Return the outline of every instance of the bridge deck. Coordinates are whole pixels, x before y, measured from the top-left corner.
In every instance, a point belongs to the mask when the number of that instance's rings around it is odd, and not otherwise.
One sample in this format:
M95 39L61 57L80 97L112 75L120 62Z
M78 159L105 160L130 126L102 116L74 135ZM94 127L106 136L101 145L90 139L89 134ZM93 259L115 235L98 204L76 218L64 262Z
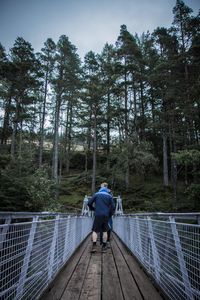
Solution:
M50 287L41 298L41 300L87 300L123 300L121 299L129 300L159 300L163 299L147 276L130 253L126 249L116 236L113 236L111 243L111 248L105 253L101 253L100 247L96 254L90 254L91 246L90 238L87 239L58 275Z

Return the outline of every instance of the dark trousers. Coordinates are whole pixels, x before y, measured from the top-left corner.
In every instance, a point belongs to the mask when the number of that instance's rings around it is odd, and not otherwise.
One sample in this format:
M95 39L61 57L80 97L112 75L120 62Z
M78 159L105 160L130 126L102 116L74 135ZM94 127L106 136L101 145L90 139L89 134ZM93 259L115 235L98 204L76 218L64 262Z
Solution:
M111 229L110 228L107 232L107 240L109 243L111 234ZM103 233L101 230L100 235L100 244L104 243L103 242Z

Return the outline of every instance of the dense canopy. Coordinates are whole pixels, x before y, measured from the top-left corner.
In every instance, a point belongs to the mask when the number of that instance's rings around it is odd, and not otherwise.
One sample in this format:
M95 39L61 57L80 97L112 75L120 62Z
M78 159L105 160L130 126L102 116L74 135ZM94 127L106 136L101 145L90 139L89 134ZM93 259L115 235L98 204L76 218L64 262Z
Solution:
M75 47L66 35L61 35L57 43L50 38L45 41L44 46L39 53L35 53L30 43L18 36L8 54L0 44L0 141L0 162L1 170L0 177L1 189L0 196L1 210L21 210L66 209L62 196L67 196L73 204L73 191L80 188L79 201L74 205L81 205L81 200L85 193L93 193L102 179L108 181L114 193L124 193L124 207L133 210L198 210L200 193L199 170L200 160L200 14L194 16L191 9L185 5L183 1L178 0L173 10L174 20L170 28L157 28L151 33L144 33L140 36L129 32L126 25L121 25L119 35L114 45L106 43L100 54L91 51L86 54L82 63ZM155 200L155 185L160 189L159 199ZM151 189L145 190L146 182L151 183Z

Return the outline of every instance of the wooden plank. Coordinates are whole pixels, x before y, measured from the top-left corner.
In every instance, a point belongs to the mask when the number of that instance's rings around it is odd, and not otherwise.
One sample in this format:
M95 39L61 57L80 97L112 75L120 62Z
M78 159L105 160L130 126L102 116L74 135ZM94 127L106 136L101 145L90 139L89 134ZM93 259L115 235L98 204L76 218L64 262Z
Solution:
M164 299L156 289L153 285L150 279L142 269L139 265L138 263L131 253L128 252L126 248L121 242L117 236L113 234L114 239L121 252L125 259L127 264L128 265L131 272L144 299L145 300L162 300Z
M82 300L101 300L101 253L99 252L96 253L91 255L91 257L89 265L85 279L83 285L83 287L80 298Z
M65 288L64 292L61 297L60 299L63 300L70 300L68 299L78 300L80 296L83 285L83 284L88 267L91 255L90 251L91 249L91 242L89 242L76 267L70 279Z
M134 278L131 273L125 259L124 258L122 254L115 241L115 240L112 239L111 246L112 244L112 249L119 276L120 282L121 282L121 286L125 300L143 300L143 298L135 282Z
M102 300L120 300L124 299L121 288L120 281L118 275L118 274L111 249L108 249L106 253L102 253L102 264L103 262L102 269Z
M99 246L97 253L93 254L90 253L91 247L90 237L89 236L80 248L79 248L56 278L50 289L40 300L76 300L80 299L83 300L120 300L124 299L127 300L135 299L140 300L159 300L163 299L153 285L149 278L141 268L138 263L116 236L113 234L114 239L111 243L112 249L108 249L106 253L101 253Z
M88 252L88 246L90 242L91 237L89 235L86 240L83 243L71 257L69 260L58 275L50 286L50 287L46 292L40 299L41 300L59 300L61 297L78 263L81 257L86 250L86 247Z

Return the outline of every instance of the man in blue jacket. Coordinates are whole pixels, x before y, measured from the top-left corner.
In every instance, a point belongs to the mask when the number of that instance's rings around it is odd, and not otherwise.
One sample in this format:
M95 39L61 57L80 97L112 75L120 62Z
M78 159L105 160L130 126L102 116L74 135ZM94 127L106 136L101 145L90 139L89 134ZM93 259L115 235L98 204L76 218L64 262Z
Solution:
M115 207L112 195L109 192L107 183L102 183L99 191L93 195L93 197L88 201L88 205L91 210L94 210L95 214L95 217L92 230L92 236L93 246L92 253L96 252L97 233L102 231L103 233L103 240L102 251L104 252L106 249L107 236L107 232L109 229L108 221L109 221L110 214L114 212ZM92 205L95 204L95 206Z

